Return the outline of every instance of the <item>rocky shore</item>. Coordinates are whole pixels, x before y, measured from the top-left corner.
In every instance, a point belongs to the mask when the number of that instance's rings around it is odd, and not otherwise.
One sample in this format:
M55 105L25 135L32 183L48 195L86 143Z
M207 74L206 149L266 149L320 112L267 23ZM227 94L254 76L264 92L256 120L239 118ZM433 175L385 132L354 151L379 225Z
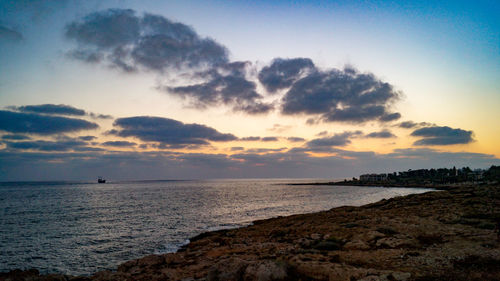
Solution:
M191 239L190 243L175 254L153 255L120 264L116 271L102 271L87 277L78 277L59 275L41 275L35 270L16 270L6 273L0 273L0 280L69 280L76 281L135 280L347 280L500 280L500 243L496 230L500 217L500 186L464 187L394 198L359 207L341 207L318 213L289 216L258 221L249 227L205 233Z
M290 183L285 185L317 185L342 186L365 186L370 187L374 186L381 187L387 187L410 188L430 188L438 190L447 190L454 189L462 187L474 188L478 184L469 183L447 184L440 184L424 183L420 182L416 183L408 183L386 182L369 182L357 181L350 180L348 181L326 182L297 183Z

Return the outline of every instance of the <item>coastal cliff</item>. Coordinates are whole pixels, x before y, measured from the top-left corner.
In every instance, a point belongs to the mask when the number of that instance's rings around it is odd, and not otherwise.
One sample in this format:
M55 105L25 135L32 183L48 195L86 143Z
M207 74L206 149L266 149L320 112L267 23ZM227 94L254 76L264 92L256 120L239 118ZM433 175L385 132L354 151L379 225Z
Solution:
M100 271L91 276L40 275L36 270L15 270L8 273L0 273L0 280L69 280L76 281L137 280L364 280L500 280L500 242L497 234L500 217L500 186L495 186L464 187L394 198L359 207L341 207L317 213L288 216L258 221L248 227L204 233L191 239L190 243L176 253L161 255L152 255L120 264L116 271Z

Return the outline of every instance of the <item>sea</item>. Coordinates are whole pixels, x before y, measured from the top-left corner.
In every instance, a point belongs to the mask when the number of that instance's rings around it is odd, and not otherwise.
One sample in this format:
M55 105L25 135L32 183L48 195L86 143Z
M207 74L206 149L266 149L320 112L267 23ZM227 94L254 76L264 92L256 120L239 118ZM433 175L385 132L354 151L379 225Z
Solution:
M357 206L397 196L430 191L424 188L392 188L315 185L285 185L290 183L320 182L320 179L284 179L262 180L245 180L142 181L112 182L104 184L75 182L20 182L0 183L0 273L15 269L37 268L41 273L59 273L71 275L88 275L104 269L114 269L123 262L148 255L174 252L189 242L189 238L204 232L246 226L256 220L302 213L316 212L346 205Z

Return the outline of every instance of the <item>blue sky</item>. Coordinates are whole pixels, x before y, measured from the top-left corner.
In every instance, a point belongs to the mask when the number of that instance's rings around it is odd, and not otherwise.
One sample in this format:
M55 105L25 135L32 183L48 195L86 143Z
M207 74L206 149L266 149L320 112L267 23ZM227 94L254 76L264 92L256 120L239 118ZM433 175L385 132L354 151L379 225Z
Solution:
M380 172L409 168L463 165L485 167L500 162L500 130L495 121L500 119L500 21L498 17L500 5L497 1L406 1L402 4L391 1L150 1L0 1L0 105L4 114L0 130L3 140L0 146L0 180L45 179L89 179L101 170L117 179L133 176L139 178L204 177L349 177L364 172ZM78 32L85 31L93 24L100 27L92 32L108 34L109 26L99 23L98 19L116 19L130 9L130 19L142 21L150 14L190 27L201 49L212 45L223 54L199 57L188 67L171 64L182 60L145 45L146 36L120 46L125 52L111 58L113 50L103 41L89 41L88 37L67 33L72 23ZM98 127L77 127L48 134L22 123L6 126L7 122L34 122L49 117L71 118L93 123ZM140 123L160 120L161 129L149 131L120 127L128 118L146 116L164 119L140 119ZM84 115L68 115L45 105L59 105L82 110ZM284 68L291 67L299 72L287 72L276 92L270 84ZM90 62L74 55L90 49L102 60ZM371 99L353 88L361 81L369 81ZM201 136L195 139L172 139L188 132ZM131 72L118 65L116 57L135 69ZM222 142L213 131L235 137ZM44 105L35 112L26 112L27 105ZM130 165L126 158L143 160L141 165ZM140 57L128 52L129 47L143 52ZM11 134L21 134L28 138L13 140ZM194 167L205 172L194 175L189 171ZM183 56L196 54L181 48ZM432 134L423 136L419 130L424 128ZM77 166L79 172L65 170ZM318 148L317 143L333 144ZM77 139L93 135L92 140ZM249 142L248 137L260 138ZM148 28L161 28L152 24ZM160 67L156 60L163 60Z

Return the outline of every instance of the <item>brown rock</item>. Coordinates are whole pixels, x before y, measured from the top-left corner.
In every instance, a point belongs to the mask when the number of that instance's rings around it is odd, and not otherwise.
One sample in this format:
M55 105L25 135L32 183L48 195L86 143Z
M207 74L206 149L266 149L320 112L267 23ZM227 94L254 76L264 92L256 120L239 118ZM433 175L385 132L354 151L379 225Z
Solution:
M285 262L277 261L266 260L253 264L249 265L246 269L242 280L249 281L260 281L283 280L287 280L288 274L288 268Z
M165 259L163 255L150 255L148 256L147 256L138 260L138 265L141 266L149 267L153 267L161 265L165 263Z
M354 240L348 242L344 245L344 249L351 250L366 250L370 249L370 247L367 242L360 240Z

